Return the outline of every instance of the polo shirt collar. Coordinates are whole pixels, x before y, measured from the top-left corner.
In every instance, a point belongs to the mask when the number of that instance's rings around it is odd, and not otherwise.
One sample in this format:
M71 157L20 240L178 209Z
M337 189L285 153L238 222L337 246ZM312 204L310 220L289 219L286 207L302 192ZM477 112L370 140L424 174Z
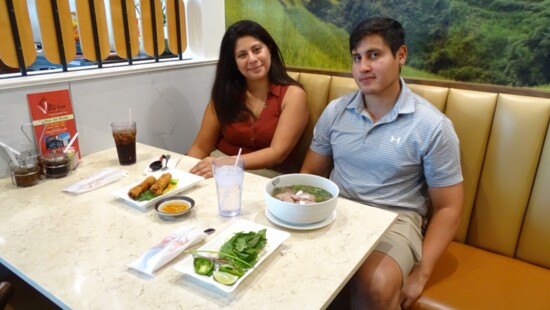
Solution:
M413 93L402 78L400 78L401 91L396 103L394 107L390 113L394 111L398 114L404 114L413 113L415 110L413 97Z
M412 113L415 111L412 91L408 87L402 78L400 77L401 92L393 108L388 113L384 118L390 117L391 120L395 119L399 114L405 114ZM358 115L362 113L364 109L364 103L363 96L360 90L358 90L350 101L346 108L350 109L354 109Z

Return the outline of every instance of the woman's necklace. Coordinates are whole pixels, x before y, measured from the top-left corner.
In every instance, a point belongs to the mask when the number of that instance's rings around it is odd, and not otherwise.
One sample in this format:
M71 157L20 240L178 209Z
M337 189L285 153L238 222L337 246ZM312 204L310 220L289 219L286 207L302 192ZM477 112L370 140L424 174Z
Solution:
M263 98L259 98L255 96L248 92L247 95L247 105L250 110L253 114L254 118L257 119L259 118L262 112L266 107L267 94L267 92Z

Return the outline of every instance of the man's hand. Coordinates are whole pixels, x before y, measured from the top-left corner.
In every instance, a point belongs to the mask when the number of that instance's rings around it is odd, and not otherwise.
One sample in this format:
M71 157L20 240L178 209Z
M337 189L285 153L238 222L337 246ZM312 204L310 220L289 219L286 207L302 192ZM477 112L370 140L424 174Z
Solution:
M421 295L423 291L428 278L421 274L421 269L420 265L413 266L413 268L404 283L402 290L401 289L400 304L402 309L408 309Z
M463 182L446 187L429 187L429 192L432 203L433 213L428 225L426 233L424 237L422 248L422 259L420 263L413 268L403 285L400 298L402 308L406 309L412 305L420 296L437 262L452 241L459 226L463 200Z

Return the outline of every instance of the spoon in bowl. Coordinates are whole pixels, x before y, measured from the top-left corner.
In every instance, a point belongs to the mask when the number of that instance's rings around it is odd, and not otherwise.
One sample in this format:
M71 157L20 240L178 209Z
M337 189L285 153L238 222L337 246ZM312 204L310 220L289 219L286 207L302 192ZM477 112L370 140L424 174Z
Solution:
M209 228L205 230L204 229L204 233L208 234L209 235L215 232L215 229L213 228Z
M171 156L169 155L164 155L165 160L166 159L164 167L163 166L161 170L167 170L168 168L168 162Z
M165 158L165 155L162 155L159 160L151 162L149 166L149 168L153 171L157 171L163 168L162 159Z

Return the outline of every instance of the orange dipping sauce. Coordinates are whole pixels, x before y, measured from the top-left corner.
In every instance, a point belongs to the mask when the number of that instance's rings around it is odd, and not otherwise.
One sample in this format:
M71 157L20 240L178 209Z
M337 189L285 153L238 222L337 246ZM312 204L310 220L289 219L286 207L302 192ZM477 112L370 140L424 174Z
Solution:
M161 212L168 213L179 213L185 211L190 208L190 206L189 202L185 201L172 201L163 204L159 207L159 211Z

